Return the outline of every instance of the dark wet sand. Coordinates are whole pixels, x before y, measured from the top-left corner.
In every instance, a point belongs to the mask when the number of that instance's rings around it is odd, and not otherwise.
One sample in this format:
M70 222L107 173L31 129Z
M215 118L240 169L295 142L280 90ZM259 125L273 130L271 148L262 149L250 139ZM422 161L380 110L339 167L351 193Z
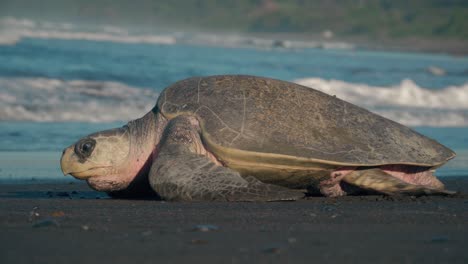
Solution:
M256 203L171 203L148 200L127 200L107 199L104 194L92 191L85 184L75 183L0 184L0 263L265 263L468 263L468 178L445 178L447 188L462 191L455 197L418 197L391 198L382 196L346 197L337 199L317 198L296 202Z

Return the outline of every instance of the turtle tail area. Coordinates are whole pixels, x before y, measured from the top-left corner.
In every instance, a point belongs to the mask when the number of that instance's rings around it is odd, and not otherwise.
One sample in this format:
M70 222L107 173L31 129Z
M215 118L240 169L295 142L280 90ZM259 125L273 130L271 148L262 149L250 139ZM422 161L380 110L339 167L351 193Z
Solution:
M432 173L432 171L422 167L395 165L388 165L376 168L365 168L357 169L346 174L342 179L342 185L346 190L346 184L349 184L347 192L355 192L360 189L362 191L382 193L389 195L398 195L402 194L419 196L422 195L452 195L456 192L446 190L442 182L439 181Z

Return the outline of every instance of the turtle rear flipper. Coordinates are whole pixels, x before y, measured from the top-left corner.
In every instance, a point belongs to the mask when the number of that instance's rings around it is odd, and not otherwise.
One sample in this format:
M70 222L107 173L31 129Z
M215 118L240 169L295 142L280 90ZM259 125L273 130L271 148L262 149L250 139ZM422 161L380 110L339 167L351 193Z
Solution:
M163 198L169 200L189 201L196 200L255 201L270 201L295 200L304 196L303 192L282 187L263 183L252 177L243 178L238 172L217 164L205 155L200 154L200 147L203 146L199 134L199 126L197 121L192 117L179 116L170 121L164 132L162 140L158 147L158 155L153 162L149 176L150 183L153 189Z
M412 184L408 183L389 174L378 168L371 168L373 169L356 170L347 174L347 175L343 177L342 181L366 190L374 191L379 193L383 193L389 195L397 195L401 194L421 196L422 195L452 195L457 193L449 190L426 187L421 185Z

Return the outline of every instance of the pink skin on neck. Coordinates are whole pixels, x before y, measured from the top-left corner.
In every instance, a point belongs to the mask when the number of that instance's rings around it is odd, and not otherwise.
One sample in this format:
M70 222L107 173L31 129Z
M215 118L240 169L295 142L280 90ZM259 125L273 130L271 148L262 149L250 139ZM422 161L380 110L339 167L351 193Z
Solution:
M147 138L139 143L130 144L130 153L125 163L121 164L117 167L113 168L109 168L108 174L103 176L93 177L87 179L89 186L95 190L109 192L125 190L132 182L139 179L146 178L148 174L154 158L157 157L157 145L159 142L167 122L165 118L158 113L153 117L151 112L139 120L131 121L136 122L143 120L142 122L155 122L145 128L155 132L147 134ZM146 121L143 119L148 119L151 121Z
M118 168L110 168L108 175L87 178L87 182L90 187L98 191L103 191L107 192L118 191L126 189L134 179L138 177L148 173L150 165L152 164L152 151L150 151L150 154L142 153L139 158L131 158L129 155L127 162Z

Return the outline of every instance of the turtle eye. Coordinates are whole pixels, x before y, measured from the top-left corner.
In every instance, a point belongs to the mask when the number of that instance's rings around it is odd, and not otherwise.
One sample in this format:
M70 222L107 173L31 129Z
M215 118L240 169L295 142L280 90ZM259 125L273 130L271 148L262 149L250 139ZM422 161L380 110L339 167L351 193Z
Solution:
M80 156L84 158L89 157L94 149L96 142L94 139L88 138L87 138L76 144L75 149L75 153Z
M92 144L89 142L88 142L82 145L82 152L85 153L89 153L92 148Z

